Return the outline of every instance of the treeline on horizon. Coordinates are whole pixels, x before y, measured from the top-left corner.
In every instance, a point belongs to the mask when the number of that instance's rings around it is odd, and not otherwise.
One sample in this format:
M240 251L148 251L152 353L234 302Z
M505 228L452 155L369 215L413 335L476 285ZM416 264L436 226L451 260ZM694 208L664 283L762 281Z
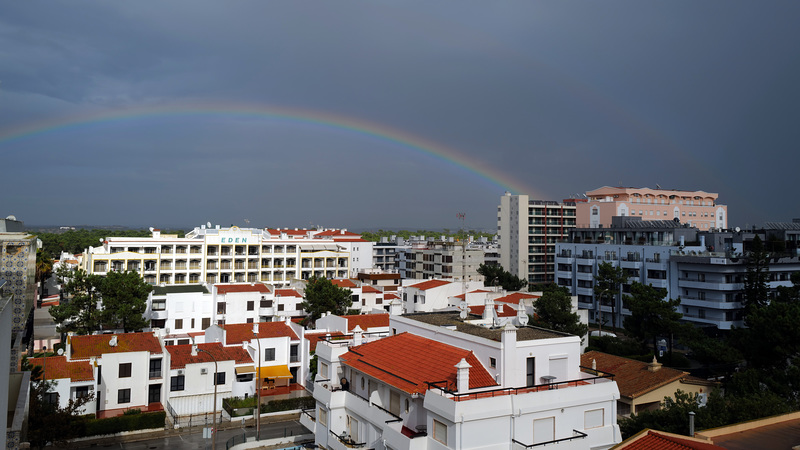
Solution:
M430 238L435 238L443 236L461 239L471 236L475 238L483 237L492 238L496 233L471 230L454 230L446 229L438 231L424 230L418 230L414 231L406 230L386 230L380 229L374 232L366 231L361 233L362 238L369 241L378 242L384 237L391 239L393 235L407 240L412 236L424 236Z

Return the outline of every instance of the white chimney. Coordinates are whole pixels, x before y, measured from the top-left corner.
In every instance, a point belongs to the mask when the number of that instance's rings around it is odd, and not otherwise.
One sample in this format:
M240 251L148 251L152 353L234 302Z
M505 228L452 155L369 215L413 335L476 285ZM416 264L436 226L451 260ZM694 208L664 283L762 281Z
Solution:
M118 343L118 340L116 335L113 335L109 342L109 346L114 347L116 347Z
M198 347L197 344L192 344L191 351L191 356L193 356L193 357L198 355L198 350L197 352Z
M469 370L471 366L463 357L460 362L454 366L457 368L457 393L466 393L469 389Z
M353 342L355 346L361 345L363 342L363 329L358 325L352 330L353 332Z
M258 334L259 330L258 323L254 323L253 326L253 332L256 336Z

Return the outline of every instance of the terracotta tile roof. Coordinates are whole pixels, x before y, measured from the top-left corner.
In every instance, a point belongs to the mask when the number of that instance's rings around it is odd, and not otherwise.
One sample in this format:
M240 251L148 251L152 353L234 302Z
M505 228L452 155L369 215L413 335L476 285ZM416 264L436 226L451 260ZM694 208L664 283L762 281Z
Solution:
M241 292L252 292L269 293L271 292L268 286L262 283L256 283L252 285L250 284L216 284L218 294L223 294Z
M152 333L146 332L132 333L73 336L70 338L71 348L71 359L87 359L93 356L99 358L102 354L145 351L155 354L161 354L162 350L159 341ZM117 337L117 345L112 347L109 343L113 337Z
M503 307L501 311L497 313L497 317L514 317L518 314L516 310L506 305L501 304ZM468 307L471 314L482 316L485 309L485 305L473 305Z
M446 285L451 283L449 281L439 280L429 280L424 282L418 283L414 285L408 287L416 288L422 290L426 290Z
M319 341L323 339L328 335L332 337L341 337L345 336L345 334L336 330L335 332L325 333L327 332L317 333L312 334L308 333L304 334L305 339L309 340L309 348L310 352L315 352L316 347Z
M297 230L293 229L267 229L266 231L271 235L279 235L283 233L290 235L306 235L309 230L305 229L301 229Z
M88 360L74 361L67 361L65 356L52 356L46 358L46 365L43 358L32 358L28 359L31 366L46 366L44 376L45 380L66 379L73 381L90 381L94 379L92 366Z
M331 283L339 287L344 288L354 288L358 287L356 283L352 280L348 279L330 279Z
M496 302L500 302L518 304L520 300L525 299L537 299L541 296L516 292L493 300Z
M275 292L275 296L295 297L299 297L302 298L302 296L294 289L276 289Z
M350 315L340 316L347 320L348 325L347 327L350 332L357 326L360 326L362 330L366 331L370 328L381 327L389 327L389 314L365 314L363 315Z
M424 394L427 389L426 382L446 381L449 386L455 386L457 370L455 366L463 358L472 366L469 373L470 389L485 387L496 386L495 381L471 351L452 346L406 332L350 348L350 351L340 357L342 363L405 392L411 394L417 393Z
M635 435L616 446L612 449L641 450L720 450L724 448L705 441L691 437L647 429Z
M389 300L398 299L400 298L399 295L392 293L386 293L385 291L384 296L384 300Z
M470 294L477 293L487 293L492 291L480 290L469 291ZM466 294L460 294L453 297L461 299L465 299Z
M347 238L343 239L334 237L333 240L337 242L370 242L365 239L361 238Z
M326 230L318 233L314 236L346 236L353 237L355 236L360 237L361 235L349 231L338 229L329 229L331 230Z
M287 323L282 322L262 322L258 323L258 338L288 337L292 340L300 340L297 335ZM231 345L240 344L245 341L249 341L253 339L253 323L245 323L243 324L230 324L220 325L226 332L226 345Z
M362 288L362 293L381 293L382 291L372 286L368 285L363 285Z
M598 371L614 374L621 396L629 398L634 398L673 382L689 377L688 373L667 367L662 366L659 370L652 372L648 370L648 363L595 351L590 351L581 355L581 365L585 367L592 367L592 360L596 360L596 366Z
M253 360L245 349L240 346L227 347L219 343L207 343L203 344L198 344L198 348L209 352L216 359L218 363L222 361L233 361L237 364L249 363L253 363ZM173 369L185 368L187 364L213 362L212 358L209 354L198 351L196 356L191 356L192 344L186 344L184 345L175 345L166 347L171 357L170 367Z

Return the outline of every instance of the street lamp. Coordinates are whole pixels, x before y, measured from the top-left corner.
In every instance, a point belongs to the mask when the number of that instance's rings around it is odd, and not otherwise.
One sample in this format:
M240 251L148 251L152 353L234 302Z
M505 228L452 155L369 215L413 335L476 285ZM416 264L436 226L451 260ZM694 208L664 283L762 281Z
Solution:
M213 354L206 350L198 348L197 351L206 353L211 357L215 365L215 369L213 377L214 388L213 409L212 447L212 450L215 450L216 439L217 423L216 413L217 391L217 380L218 366L217 361Z
M260 414L261 392L261 386L262 382L261 373L261 351L260 340L254 331L254 337L257 343L258 347L258 356L257 389L257 403L255 411L256 417L256 440L260 440Z

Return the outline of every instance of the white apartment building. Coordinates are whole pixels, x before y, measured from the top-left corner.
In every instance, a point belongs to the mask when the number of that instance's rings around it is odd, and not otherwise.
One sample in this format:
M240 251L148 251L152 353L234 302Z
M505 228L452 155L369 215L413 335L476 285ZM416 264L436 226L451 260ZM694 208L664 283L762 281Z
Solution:
M565 238L576 225L576 202L567 201L560 203L554 201L532 200L526 195L512 195L507 192L501 198L497 219L500 250L500 265L506 270L531 284L550 283L555 282L555 265L556 243Z
M95 382L93 366L89 360L68 361L66 356L53 356L45 358L41 357L28 359L29 365L42 367L42 379L53 384L45 395L45 401L55 403L61 408L67 407L70 400L75 400L95 393ZM81 415L94 414L98 408L96 399L89 401L77 412Z
M322 340L317 346L319 361L314 393L316 408L301 415L301 423L314 432L316 444L331 449L361 448L390 449L519 449L542 445L558 448L609 448L622 440L616 421L616 403L620 392L611 377L586 373L580 369L580 338L537 328L508 325L500 330L474 325L451 312L390 317L391 336L375 340L367 339L358 331L350 339ZM348 382L343 390L342 379Z
M240 228L235 226L227 228L200 226L181 237L174 235L162 235L159 230L152 230L152 238L108 237L99 247L91 247L84 252L81 265L89 273L103 275L112 270L132 270L140 273L146 282L155 285L189 284L248 283L262 282L279 287L288 287L292 281L313 277L340 278L349 276L351 255L349 249L358 239L346 234L335 240L329 230L301 230Z
M450 299L462 293L480 289L483 285L483 282L474 281L462 282L455 282L447 280L435 279L418 282L407 280L414 284L402 287L402 298L403 308L406 313L423 312L430 312L456 306Z

